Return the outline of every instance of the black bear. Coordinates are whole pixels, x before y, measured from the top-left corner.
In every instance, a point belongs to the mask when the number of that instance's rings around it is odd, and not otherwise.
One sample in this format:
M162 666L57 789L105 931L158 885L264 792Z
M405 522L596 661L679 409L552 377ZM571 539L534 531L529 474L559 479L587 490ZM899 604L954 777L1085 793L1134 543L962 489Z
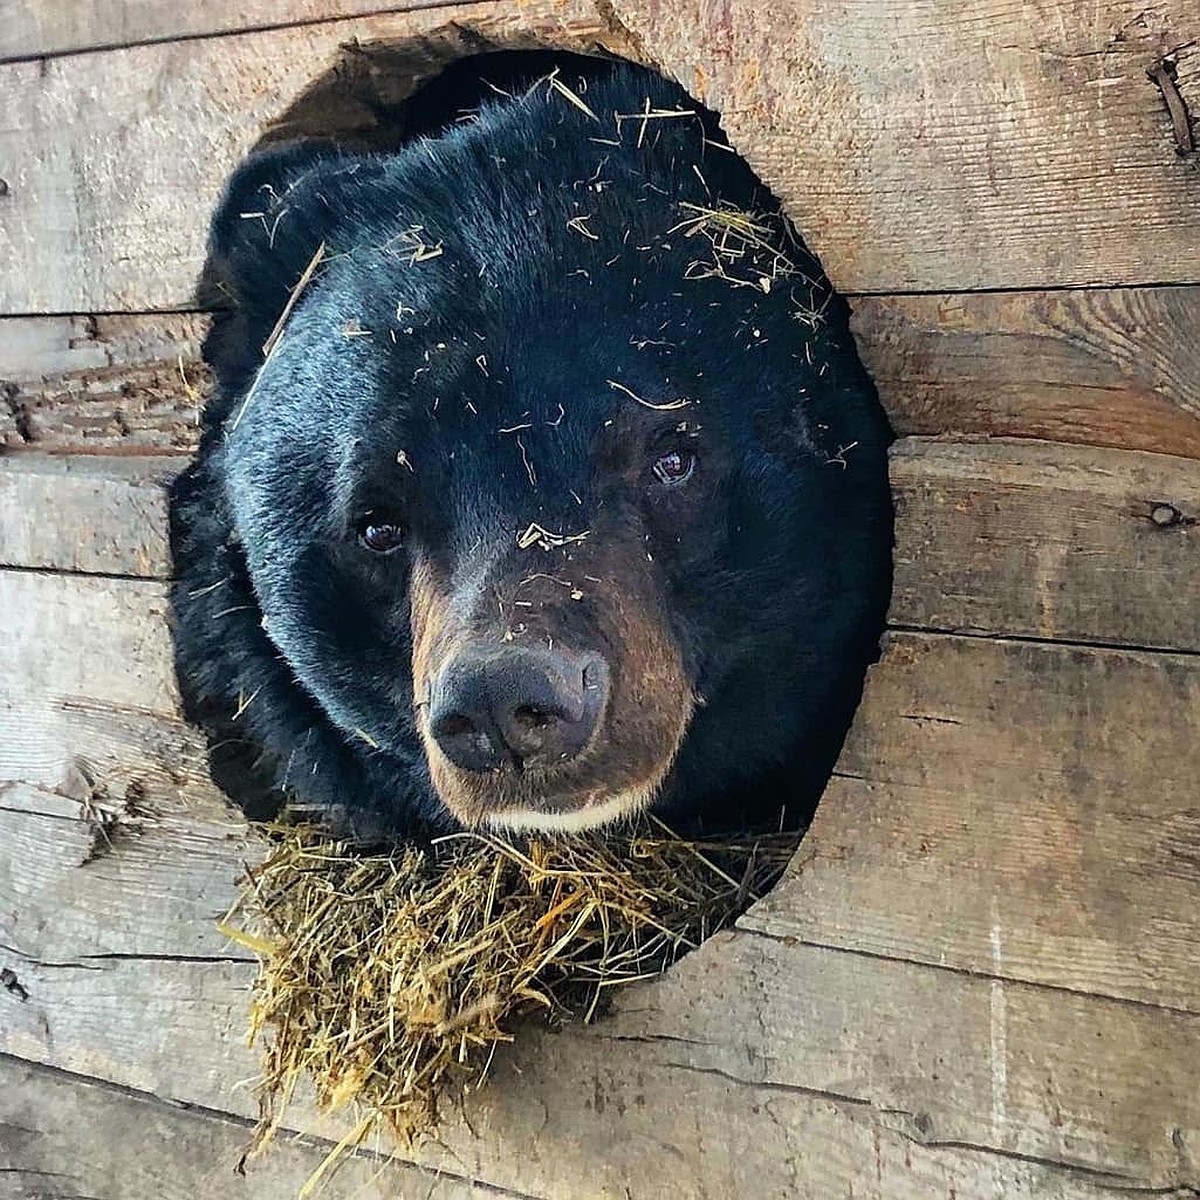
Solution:
M877 646L890 588L892 514L886 467L889 427L848 332L848 311L752 169L726 145L716 117L671 82L631 64L564 58L565 65L520 89L496 87L478 107L382 154L308 142L254 156L232 178L212 224L207 277L223 304L204 348L215 377L200 455L173 492L177 666L190 714L208 728L216 770L223 750L250 748L252 776L273 801L318 813L338 831L368 841L418 838L457 828L581 829L652 808L679 829L711 831L806 819L831 769Z

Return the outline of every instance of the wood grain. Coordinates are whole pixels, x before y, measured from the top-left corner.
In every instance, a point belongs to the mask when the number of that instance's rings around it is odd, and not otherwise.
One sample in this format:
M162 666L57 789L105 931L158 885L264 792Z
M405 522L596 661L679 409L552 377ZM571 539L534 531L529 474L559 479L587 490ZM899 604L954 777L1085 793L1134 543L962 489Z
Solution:
M176 804L211 804L216 791L205 773L206 755L203 735L182 721L172 663L165 586L159 582L64 576L8 570L0 572L0 624L5 652L0 658L0 780L14 780L83 801L104 802L117 809Z
M85 0L69 4L47 3L42 0L0 0L0 60L38 57L229 33L390 11L410 11L452 6L454 0L286 0L282 2L221 3L185 6L165 0Z
M1167 287L1014 293L860 298L855 301L854 328L859 346L898 432L905 434L981 434L1088 443L1200 457L1200 289Z
M439 65L490 44L518 47L545 40L588 49L599 43L627 49L620 33L612 33L588 0L523 0L519 6L498 0L459 7L388 14L214 38L162 43L77 57L10 63L0 69L8 116L0 130L0 155L9 189L0 200L0 255L9 266L0 279L0 314L35 314L142 311L191 307L194 286L202 264L208 219L225 177L266 132L294 108L286 132L335 132L348 137L373 129L378 119L375 104L394 103ZM414 46L412 60L391 50L398 42Z
M208 319L198 314L147 315L129 316L12 318L0 321L0 383L10 424L0 427L0 446L15 449L32 445L47 453L165 454L194 450L199 438L199 412L208 375L199 360L200 344Z
M1191 0L1174 0L1148 8L1135 0L1040 0L1033 4L988 0L968 5L781 0L777 3L615 0L611 8L653 58L723 114L734 143L781 196L839 290L855 292L938 291L1115 283L1195 282L1200 261L1200 177L1195 156L1178 155L1170 112L1146 70L1166 56L1177 62L1177 88L1194 115L1200 107L1200 14Z
M130 804L120 797L84 795L78 799L15 782L0 783L0 835L7 850L0 862L0 898L5 952L21 960L86 970L112 956L162 956L219 962L247 961L249 956L230 944L216 926L236 897L235 883L245 863L262 857L263 844L248 833L239 813L213 795L211 804L180 802L178 796Z
M775 934L764 937L729 936L687 959L655 987L627 995L615 1020L595 1026L591 1036L598 1042L633 1042L647 1065L709 1071L750 1084L853 1097L872 1106L881 1121L924 1145L959 1143L1069 1163L1167 1189L1195 1176L1197 1144L1186 1141L1181 1155L1173 1130L1200 1131L1200 1102L1189 1079L1200 1060L1200 1024L1194 1018L1112 1002L796 943L784 929ZM729 1037L731 1015L753 1010L757 1023Z
M894 587L889 620L896 625L1200 652L1200 463L1168 456L1031 442L953 443L906 437L892 449L891 473L897 509Z
M1200 773L1200 657L893 633L884 664L872 671L863 705L791 876L748 921L752 927L828 945L1200 1013L1200 980L1193 966L1200 951L1200 812L1196 783Z
M329 1151L328 1142L280 1138L268 1160L250 1160L245 1175L234 1171L250 1133L245 1123L229 1117L168 1104L146 1095L122 1091L11 1059L0 1060L0 1200L147 1200L294 1200ZM327 1200L350 1196L360 1200L499 1200L503 1194L481 1184L379 1161L371 1156L349 1156L332 1176L332 1186L317 1193Z

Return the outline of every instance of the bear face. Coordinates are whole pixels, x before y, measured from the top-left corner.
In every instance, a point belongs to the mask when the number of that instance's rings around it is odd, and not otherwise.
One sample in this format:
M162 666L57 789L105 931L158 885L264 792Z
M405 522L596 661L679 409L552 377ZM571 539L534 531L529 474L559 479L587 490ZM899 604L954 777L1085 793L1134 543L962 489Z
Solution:
M310 143L254 157L233 177L211 227L209 278L225 302L204 349L216 377L201 452L172 495L177 665L189 711L219 746L249 746L265 788L364 841L413 837L465 826L584 829L654 806L679 828L717 830L806 817L831 768L876 648L890 586L891 505L886 476L887 422L852 346L847 309L749 167L726 147L714 117L675 86L641 68L598 62L569 84L558 76L483 104L474 118L385 154L357 155Z

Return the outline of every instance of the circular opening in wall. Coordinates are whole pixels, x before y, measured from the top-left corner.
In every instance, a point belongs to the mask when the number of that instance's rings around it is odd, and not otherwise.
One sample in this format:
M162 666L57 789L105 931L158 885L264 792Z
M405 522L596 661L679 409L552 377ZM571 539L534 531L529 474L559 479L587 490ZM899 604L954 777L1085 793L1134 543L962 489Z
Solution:
M253 816L288 810L318 821L327 833L288 832L253 876L250 945L270 947L258 1018L276 1025L275 1087L302 1068L338 1097L346 1079L402 1129L429 1124L439 1082L467 1061L480 1068L514 1012L531 1005L591 1015L610 983L656 971L732 917L777 874L829 776L877 648L890 586L891 506L886 467L888 425L849 336L847 309L763 182L727 143L717 117L668 79L623 60L530 49L466 56L418 82L409 49L356 50L290 108L232 180L215 216L201 292L219 308L204 353L215 377L199 456L172 496L177 664L190 715L210 733L214 775ZM282 1020L301 1001L321 1007L321 1037ZM396 1030L397 980L404 980L404 1045L381 1045ZM430 1087L407 1094L398 1053ZM401 848L367 856L327 837ZM367 1028L379 1037L349 1044L346 1030Z

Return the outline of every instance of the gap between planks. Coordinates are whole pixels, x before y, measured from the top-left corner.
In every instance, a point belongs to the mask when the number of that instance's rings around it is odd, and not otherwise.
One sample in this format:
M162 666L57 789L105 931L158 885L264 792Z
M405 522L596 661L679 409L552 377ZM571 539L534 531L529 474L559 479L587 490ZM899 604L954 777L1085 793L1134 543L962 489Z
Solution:
M1200 288L1200 270L1194 279L1151 280L1135 282L1098 282L1068 283L1054 286L1036 285L1010 286L973 286L968 288L904 289L845 291L839 294L852 305L857 301L881 301L943 297L948 299L975 296L996 298L1050 295L1057 294L1158 291L1185 288ZM209 318L219 309L185 304L166 308L74 309L54 310L6 311L0 314L0 324L7 321L112 319L137 318L177 317ZM445 0L447 4L457 5L461 0ZM482 5L491 0L471 0Z
M249 1160L245 1172L236 1168L255 1122L243 1115L198 1104L174 1101L108 1080L0 1053L0 1149L10 1140L9 1164L0 1168L0 1197L6 1197L4 1171L18 1178L54 1175L92 1189L100 1182L78 1176L81 1168L120 1182L120 1195L139 1200L148 1195L158 1200L222 1200L228 1196L259 1200L291 1200L336 1144L333 1140L283 1126L268 1156ZM536 1200L543 1198L492 1186L449 1171L424 1168L382 1150L364 1146L348 1150L322 1196L377 1197L381 1200ZM68 1196L45 1193L45 1200L68 1200ZM104 1189L103 1200L112 1200L116 1193ZM71 1118L84 1114L89 1118L82 1123ZM144 1171L151 1179L133 1178ZM178 1172L185 1178L166 1178Z
M487 0L408 0L398 3L356 3L352 0L327 0L316 5L316 15L285 18L289 8L302 12L315 6L291 0L276 3L243 3L228 10L230 24L219 24L225 14L220 6L183 6L160 0L141 16L145 23L139 36L95 33L91 35L71 33L70 24L92 10L101 24L118 10L87 0L78 0L70 6L26 0L18 5L8 0L10 6L18 7L18 14L7 13L8 30L4 45L0 45L0 65L51 60L96 53L106 53L140 47L269 32L325 24L334 20L428 11L451 7L469 15L470 8ZM23 29L13 33L12 27L22 7L27 10L41 9L41 29ZM56 32L46 27L57 21L66 27ZM247 14L261 11L264 18L255 20ZM165 26L155 33L155 23Z

